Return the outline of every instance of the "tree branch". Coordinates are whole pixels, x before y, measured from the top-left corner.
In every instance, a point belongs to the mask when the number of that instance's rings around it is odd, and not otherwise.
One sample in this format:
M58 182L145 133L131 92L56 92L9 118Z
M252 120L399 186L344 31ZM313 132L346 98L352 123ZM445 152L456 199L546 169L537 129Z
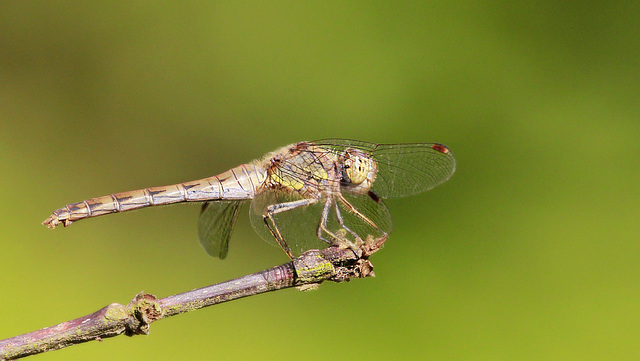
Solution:
M381 248L387 236L377 239L369 239L356 250L334 246L321 250L310 250L288 263L232 280L160 299L148 293L140 293L127 305L113 303L89 315L36 331L0 341L0 360L11 360L94 340L100 341L104 339L122 334L130 336L149 333L150 323L172 316L228 301L272 291L293 287L303 290L316 287L324 281L342 282L374 275L372 265L367 258Z

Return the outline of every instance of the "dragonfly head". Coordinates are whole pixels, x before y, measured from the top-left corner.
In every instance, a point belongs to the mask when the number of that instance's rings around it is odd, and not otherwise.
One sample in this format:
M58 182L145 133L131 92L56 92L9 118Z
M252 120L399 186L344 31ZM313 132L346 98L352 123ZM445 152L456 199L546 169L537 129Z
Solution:
M342 174L341 184L351 192L354 193L367 193L371 187L375 178L377 169L375 161L366 153L358 149L348 148L345 152L342 158L342 163L341 176Z

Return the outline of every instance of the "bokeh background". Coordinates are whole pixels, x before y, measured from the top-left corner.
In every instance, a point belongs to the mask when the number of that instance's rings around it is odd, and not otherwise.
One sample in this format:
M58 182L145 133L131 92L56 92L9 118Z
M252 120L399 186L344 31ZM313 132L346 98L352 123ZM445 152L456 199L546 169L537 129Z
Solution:
M222 281L286 262L284 253L258 239L243 211L226 261L209 258L197 243L197 205L179 205L104 217L51 231L39 225L53 210L68 203L116 192L197 179L213 175L290 143L333 136L379 142L441 142L452 148L459 166L452 180L424 195L387 202L394 219L394 231L385 248L373 257L377 278L323 285L317 292L281 291L224 304L154 323L149 336L119 337L37 356L39 360L189 359L262 360L391 359L460 360L637 360L640 356L640 234L639 230L640 130L640 1L543 2L484 1L172 2L130 2L4 1L0 6L0 340L91 313L111 302L126 303L142 289L161 297Z

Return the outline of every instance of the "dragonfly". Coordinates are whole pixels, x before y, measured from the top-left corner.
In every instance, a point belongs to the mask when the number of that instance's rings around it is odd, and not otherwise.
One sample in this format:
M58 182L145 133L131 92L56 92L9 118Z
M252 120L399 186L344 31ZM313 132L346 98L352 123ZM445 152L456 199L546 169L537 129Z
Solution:
M185 202L203 202L198 223L198 232L200 243L209 255L222 259L227 256L229 241L241 205L250 201L250 217L253 228L265 240L282 248L290 259L306 250L334 245L349 247L353 249L370 237L377 239L388 235L392 227L390 212L382 200L389 198L403 197L422 193L448 180L455 171L456 161L449 148L439 143L378 144L348 139L326 139L310 142L300 142L283 147L249 163L238 166L218 175L194 181L118 193L69 204L55 211L42 224L52 229L61 224L66 227L82 219L147 207Z

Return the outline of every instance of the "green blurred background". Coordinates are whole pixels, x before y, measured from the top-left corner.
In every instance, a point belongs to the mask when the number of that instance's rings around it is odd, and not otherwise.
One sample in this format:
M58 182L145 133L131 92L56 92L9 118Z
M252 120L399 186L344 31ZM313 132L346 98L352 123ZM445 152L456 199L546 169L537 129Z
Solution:
M111 302L127 303L141 289L161 297L212 284L286 262L284 253L258 239L243 211L226 261L215 261L201 250L196 233L198 205L179 205L105 217L50 232L39 223L64 204L115 192L191 180L213 175L292 142L338 136L377 142L440 142L449 145L458 159L458 170L449 182L423 195L387 202L394 219L394 231L385 248L373 257L378 277L341 284L325 284L316 292L283 291L232 302L154 323L149 336L121 337L36 356L40 360L187 359L261 360L393 359L464 360L637 360L640 356L640 233L638 229L640 105L640 2L616 1L515 3L510 1L359 2L122 2L4 1L0 7L0 167L1 285L0 340L91 313Z

